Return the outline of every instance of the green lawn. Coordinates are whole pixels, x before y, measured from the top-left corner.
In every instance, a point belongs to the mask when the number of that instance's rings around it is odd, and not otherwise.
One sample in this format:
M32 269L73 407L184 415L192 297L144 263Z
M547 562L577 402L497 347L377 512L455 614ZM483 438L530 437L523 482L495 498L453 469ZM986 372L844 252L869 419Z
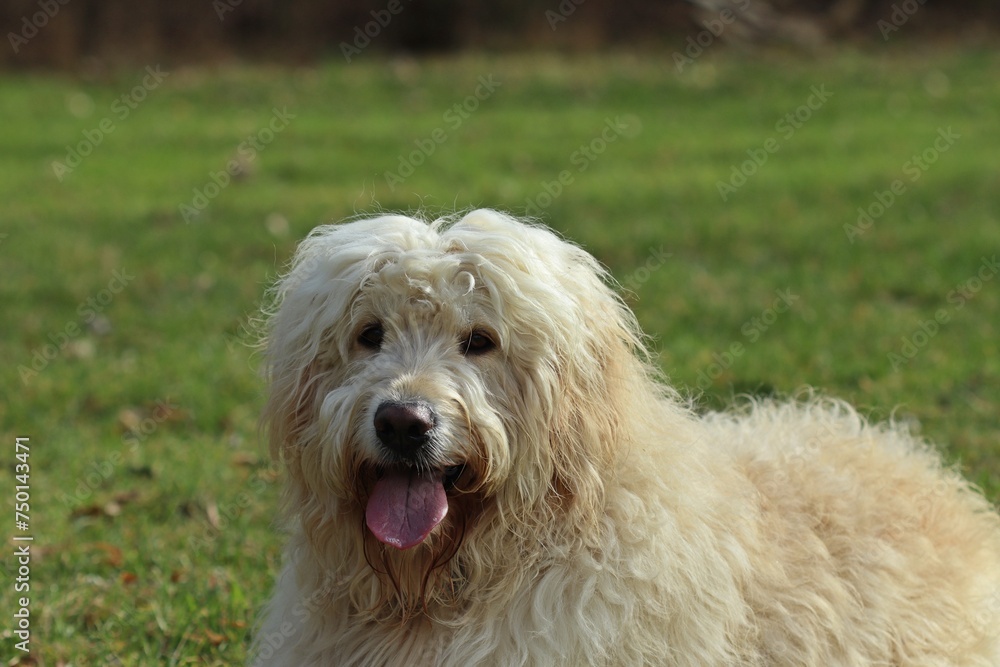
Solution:
M386 63L372 54L314 69L238 68L134 71L99 81L9 73L0 77L0 301L2 305L0 426L4 507L14 510L15 436L30 436L30 483L31 587L31 665L234 665L243 661L252 620L268 594L282 542L273 526L277 484L255 429L262 393L246 331L264 290L304 234L317 224L375 210L443 211L484 205L535 214L591 250L623 282L670 378L714 408L738 394L792 391L807 384L852 401L876 417L915 423L995 499L1000 491L1000 279L1000 183L997 179L1000 52L843 52L815 58L725 53L717 47L678 74L670 54L571 58L533 55ZM5 660L19 656L12 633L17 562L8 554L0 599Z

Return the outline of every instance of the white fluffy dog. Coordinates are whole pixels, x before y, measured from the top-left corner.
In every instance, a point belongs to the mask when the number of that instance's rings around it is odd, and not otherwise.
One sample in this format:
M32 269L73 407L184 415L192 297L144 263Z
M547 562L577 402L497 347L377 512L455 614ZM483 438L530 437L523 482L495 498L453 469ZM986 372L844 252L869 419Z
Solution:
M741 412L698 417L656 377L635 320L594 258L547 230L485 209L455 219L430 223L392 215L318 228L301 244L289 273L278 283L266 335L269 399L265 412L273 454L288 468L286 503L292 534L283 572L254 643L255 664L286 666L510 666L578 665L1000 666L1000 516L926 445L891 425L869 425L845 404L817 399L755 405Z

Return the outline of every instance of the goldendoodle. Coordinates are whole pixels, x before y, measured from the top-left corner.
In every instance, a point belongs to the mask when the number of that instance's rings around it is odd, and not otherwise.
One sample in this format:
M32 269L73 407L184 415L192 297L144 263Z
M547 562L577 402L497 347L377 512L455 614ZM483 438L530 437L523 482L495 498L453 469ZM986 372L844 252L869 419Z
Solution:
M300 246L289 271L277 284L266 324L266 371L271 393L265 411L272 452L288 470L285 503L291 534L283 572L254 643L254 664L284 666L514 666L581 665L1000 666L1000 515L930 447L895 425L868 423L846 404L818 398L763 402L732 412L699 416L654 371L637 323L595 258L550 231L486 209L456 219L426 222L397 215L317 228Z

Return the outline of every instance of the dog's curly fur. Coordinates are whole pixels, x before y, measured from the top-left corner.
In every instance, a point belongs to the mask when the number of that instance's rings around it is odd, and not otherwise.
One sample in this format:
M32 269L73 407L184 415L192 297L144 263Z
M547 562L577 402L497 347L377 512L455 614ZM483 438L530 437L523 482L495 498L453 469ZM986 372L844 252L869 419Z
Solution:
M293 528L283 573L254 643L255 664L276 666L673 665L1000 666L1000 520L994 508L928 446L894 425L870 425L843 402L810 397L790 402L753 402L742 410L699 417L656 375L636 321L594 258L547 230L485 209L454 220L423 221L391 215L318 228L300 245L290 271L278 282L266 329L266 370L271 392L265 412L273 455L287 467L286 515ZM379 477L411 465L435 480L447 479L447 516L416 546L400 550L377 540L364 517ZM382 404L425 406L431 428L418 456L402 457L385 446L372 417Z

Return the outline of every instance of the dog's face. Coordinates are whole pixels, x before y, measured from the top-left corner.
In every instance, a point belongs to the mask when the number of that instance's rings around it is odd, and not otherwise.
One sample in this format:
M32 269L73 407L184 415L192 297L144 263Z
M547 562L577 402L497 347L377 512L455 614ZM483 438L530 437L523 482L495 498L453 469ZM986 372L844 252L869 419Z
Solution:
M317 229L300 247L290 273L278 284L277 307L269 324L267 346L271 394L267 409L273 449L289 464L292 511L300 514L307 537L319 552L337 551L340 560L360 557L398 590L423 599L429 573L465 549L464 576L486 557L484 539L510 533L526 522L552 523L573 504L594 502L613 436L597 432L615 429L608 382L625 379L620 363L638 344L632 317L602 281L602 271L593 258L546 230L524 225L492 211L476 211L449 227L396 216Z

